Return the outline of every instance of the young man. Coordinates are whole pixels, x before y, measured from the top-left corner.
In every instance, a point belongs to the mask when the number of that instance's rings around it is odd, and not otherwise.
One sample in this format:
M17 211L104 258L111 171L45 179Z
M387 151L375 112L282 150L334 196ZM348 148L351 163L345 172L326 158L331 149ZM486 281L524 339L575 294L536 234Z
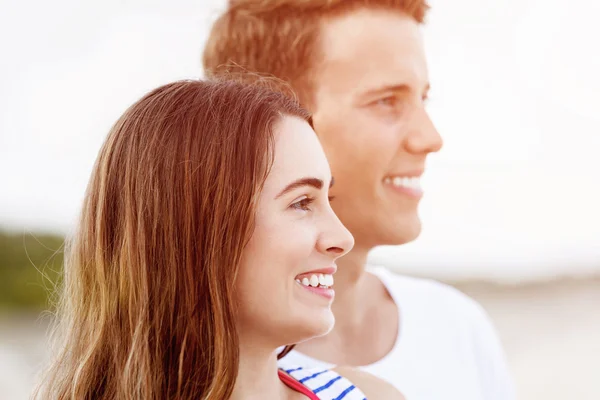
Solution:
M394 384L410 399L508 400L514 398L512 384L497 336L487 316L480 306L456 290L436 282L393 275L380 268L369 268L366 264L368 252L376 246L404 244L417 238L421 229L417 209L422 193L418 179L424 172L426 156L441 149L442 141L425 109L429 80L420 29L428 7L423 0L234 0L214 25L204 52L204 68L207 75L219 75L234 66L248 71L276 76L289 82L313 116L314 126L328 157L336 183L332 189L334 210L355 238L355 248L339 261L335 281L336 297L333 308L336 319L335 328L326 336L301 344L282 360L282 365L324 366L337 365L357 366Z

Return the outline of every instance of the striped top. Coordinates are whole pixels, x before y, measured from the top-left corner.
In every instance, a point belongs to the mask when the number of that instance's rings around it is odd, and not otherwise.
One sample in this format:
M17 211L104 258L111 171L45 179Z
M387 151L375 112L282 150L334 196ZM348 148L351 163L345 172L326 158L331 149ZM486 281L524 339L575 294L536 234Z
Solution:
M320 400L366 400L366 397L359 388L355 387L351 382L334 371L330 369L305 369L302 367L287 367L283 371L310 390ZM296 390L302 393L304 391ZM293 389L297 389L289 385Z

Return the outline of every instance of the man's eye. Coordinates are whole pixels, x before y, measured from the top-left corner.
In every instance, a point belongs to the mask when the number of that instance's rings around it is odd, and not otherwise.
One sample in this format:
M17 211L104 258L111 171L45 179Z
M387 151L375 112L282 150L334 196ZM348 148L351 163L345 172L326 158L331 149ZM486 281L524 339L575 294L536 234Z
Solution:
M306 211L310 211L310 207L309 206L313 203L314 199L306 197L292 204L291 205L290 207L294 208L294 209Z
M397 104L397 100L396 97L392 96L388 96L377 100L375 104L380 105L388 107L392 107L396 105Z

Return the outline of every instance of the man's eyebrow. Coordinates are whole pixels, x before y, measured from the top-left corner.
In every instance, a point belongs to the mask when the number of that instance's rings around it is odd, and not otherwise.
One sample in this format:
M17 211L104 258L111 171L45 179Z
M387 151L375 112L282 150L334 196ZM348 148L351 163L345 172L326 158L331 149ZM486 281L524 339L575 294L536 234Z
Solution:
M323 188L323 180L316 178L309 177L305 178L302 178L294 181L286 186L275 198L276 199L281 197L287 193L300 187L306 186L310 186L315 188L319 190Z
M407 93L411 91L411 87L407 84L393 84L391 85L385 85L369 90L364 93L365 96L373 96L384 93L389 92L398 92ZM430 85L428 82L424 88L424 92L427 93L430 89Z

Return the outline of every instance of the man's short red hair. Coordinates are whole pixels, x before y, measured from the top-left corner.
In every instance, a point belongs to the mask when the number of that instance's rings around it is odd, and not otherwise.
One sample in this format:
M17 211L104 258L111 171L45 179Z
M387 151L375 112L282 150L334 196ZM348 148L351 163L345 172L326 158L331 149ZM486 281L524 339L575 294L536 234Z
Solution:
M310 103L311 71L319 57L318 38L320 25L325 19L342 15L356 9L379 9L400 12L410 16L419 23L423 23L428 6L425 0L230 0L228 8L222 16L215 22L205 47L203 57L203 65L206 76L214 76L222 73L242 70L267 75L271 75L290 83L305 104Z

